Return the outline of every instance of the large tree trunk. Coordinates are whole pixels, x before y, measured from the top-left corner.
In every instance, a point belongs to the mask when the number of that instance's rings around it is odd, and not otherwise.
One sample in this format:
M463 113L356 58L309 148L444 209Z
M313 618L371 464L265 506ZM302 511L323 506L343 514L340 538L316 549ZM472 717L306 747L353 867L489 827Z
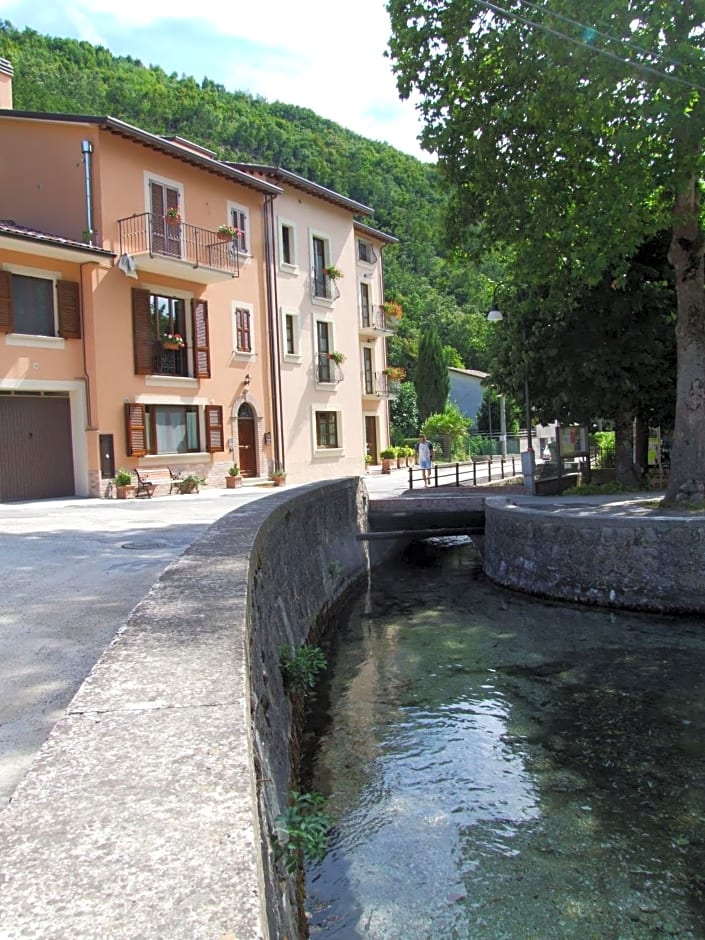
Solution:
M637 416L635 424L634 447L634 456L635 472L638 479L645 480L648 474L648 456L649 434L649 423L642 418Z
M699 223L700 207L700 192L697 179L693 176L687 189L677 196L674 209L674 223L669 259L674 268L678 308L676 332L677 360L676 412L671 457L670 477L664 502L671 504L686 502L697 503L702 502L705 492L705 283L703 264L703 233Z

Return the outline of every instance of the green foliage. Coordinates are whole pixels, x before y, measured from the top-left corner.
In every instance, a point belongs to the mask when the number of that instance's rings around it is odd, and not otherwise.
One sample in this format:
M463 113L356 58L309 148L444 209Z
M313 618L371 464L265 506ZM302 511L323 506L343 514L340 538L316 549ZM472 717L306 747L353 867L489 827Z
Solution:
M325 655L319 647L305 644L298 647L283 645L280 649L280 667L286 687L291 691L301 694L307 694L315 685L319 671L326 669L327 661Z
M436 328L432 326L423 332L419 345L418 356L414 377L419 417L421 421L425 421L430 415L443 412L447 402L450 386L450 380L443 351Z
M231 476L236 477L240 475L240 470L239 465L234 464L228 468L228 474Z
M598 431L590 435L591 441L598 448L597 465L600 468L613 468L616 464L616 449L615 432L611 431Z
M422 430L429 440L441 440L443 445L443 454L448 458L464 457L466 453L466 442L468 435L468 430L473 421L463 414L454 403L449 402L441 413L433 414L423 423Z
M391 432L392 441L399 443L402 439L416 435L419 424L418 411L415 386L410 382L403 382L400 386L400 391L398 397L390 402Z
M328 832L332 824L332 818L322 810L326 799L318 792L303 793L291 790L289 794L289 802L286 812L277 816L276 822L284 838L276 837L278 849L277 855L283 862L287 872L293 875L303 864L304 859L317 862L325 857Z
M128 486L134 483L131 472L121 467L117 472L114 480L115 486Z
M397 447L391 447L385 448L380 451L380 459L392 459L396 458L397 452Z

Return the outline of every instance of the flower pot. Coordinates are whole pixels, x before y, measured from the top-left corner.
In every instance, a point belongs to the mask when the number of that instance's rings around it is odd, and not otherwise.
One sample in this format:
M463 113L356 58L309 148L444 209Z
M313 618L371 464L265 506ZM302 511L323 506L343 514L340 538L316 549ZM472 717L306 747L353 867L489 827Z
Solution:
M135 489L135 485L116 485L116 499L126 499L134 497Z
M182 347L179 343L166 342L162 342L162 348L166 349L175 350L181 349Z
M230 234L222 232L218 232L217 235L218 239L222 241L233 241L234 236Z
M234 488L238 487L242 485L243 479L241 475L237 476L229 475L225 477L226 488Z
M286 481L286 477L275 477L271 479L274 486L284 486Z
M382 458L382 474L390 474L391 472L393 460L392 458Z

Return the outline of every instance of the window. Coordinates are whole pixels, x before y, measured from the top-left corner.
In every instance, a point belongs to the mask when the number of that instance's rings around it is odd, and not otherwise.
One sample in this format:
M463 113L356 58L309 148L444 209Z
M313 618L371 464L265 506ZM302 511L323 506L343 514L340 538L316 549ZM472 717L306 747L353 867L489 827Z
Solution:
M255 350L254 323L254 309L252 305L240 302L233 302L232 309L232 334L233 352L242 356L250 356L254 354Z
M362 347L363 359L363 386L365 394L374 394L374 380L373 357L372 349L368 346Z
M300 357L300 317L298 311L292 310L283 310L282 317L283 351L285 357Z
M46 337L81 338L81 312L79 287L77 283L60 280L50 276L43 276L35 273L25 274L2 270L0 274L0 332L14 333Z
M280 260L282 265L292 266L296 266L295 235L295 230L293 225L287 222L280 221Z
M371 264L374 264L377 259L374 249L371 243L370 243L361 239L358 242L358 260Z
M172 405L129 403L125 405L127 448L128 456L142 456L149 454L180 454L201 452L199 423L200 415L199 408L194 405ZM209 405L204 408L203 415L208 452L224 451L222 406Z
M247 209L241 206L229 204L228 212L229 214L229 224L239 231L236 241L238 251L245 254L249 254L251 249L251 245L249 219L249 213Z
M253 350L251 324L251 310L244 307L236 307L234 312L235 338L235 349L237 352L250 354Z
M169 213L174 212L180 214L182 201L181 194L178 184L156 179L149 179L149 200L152 223L152 249L156 252L177 257L181 257L181 246L182 228L180 224L170 222Z
M322 449L337 449L340 447L339 438L339 422L340 416L338 412L334 411L315 411L316 447Z
M328 270L331 265L331 247L328 239L318 235L313 235L311 239L311 262L312 294L314 299L331 301L336 299L341 295L333 277L331 277Z
M361 319L361 323L363 327L370 327L371 323L370 285L365 282L360 282L360 297Z
M324 321L318 320L316 324L317 352L318 356L318 380L321 382L334 382L334 363L327 355L333 350L332 341L332 332L331 325Z
M132 292L133 336L135 375L164 374L186 377L192 375L199 378L210 377L208 314L207 302L200 300L191 300L190 318L188 314L188 301L182 297L135 288ZM184 345L176 349L164 348L163 341L166 335L179 333Z

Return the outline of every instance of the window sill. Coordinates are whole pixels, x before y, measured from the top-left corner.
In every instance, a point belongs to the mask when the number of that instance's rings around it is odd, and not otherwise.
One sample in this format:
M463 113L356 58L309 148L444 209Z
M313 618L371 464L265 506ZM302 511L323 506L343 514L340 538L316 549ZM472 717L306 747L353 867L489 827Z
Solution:
M303 360L302 354L288 353L283 355L283 361L288 362L294 364L300 364Z
M285 274L294 275L298 275L299 271L299 265L285 262L280 262L280 271Z
M169 376L154 374L145 376L145 386L150 387L159 387L177 389L185 389L194 390L199 387L199 380L193 377L179 376Z
M65 340L61 337L53 337L34 334L11 333L6 335L5 341L6 345L15 346L20 346L36 348L61 349L65 349Z
M319 458L332 457L341 457L345 455L343 447L331 448L323 448L318 447L314 450L313 459Z

